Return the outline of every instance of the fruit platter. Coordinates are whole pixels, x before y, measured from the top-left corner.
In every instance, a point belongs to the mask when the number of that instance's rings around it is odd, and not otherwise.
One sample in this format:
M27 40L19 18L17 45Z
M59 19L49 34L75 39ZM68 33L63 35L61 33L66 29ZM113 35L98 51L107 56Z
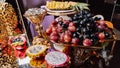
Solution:
M95 14L91 13L89 7L88 9L88 4L73 2L65 2L49 1L51 2L47 2L45 6L45 10L47 11L47 14L54 15L55 17L55 19L53 20L45 31L46 32L40 33L44 36L43 37L39 36L39 33L42 32L42 29L38 30L36 29L40 29L37 27L35 27L37 32L38 32L38 36L34 37L33 39L32 46L29 47L26 52L27 52L27 54L30 58L30 65L33 67L41 67L41 65L44 65L44 61L46 61L45 65L46 63L47 68L60 67L66 68L66 64L69 68L69 64L71 68L76 68L80 67L85 68L91 66L96 66L95 68L100 68L102 67L96 67L99 66L97 63L104 63L100 65L104 67L103 68L105 68L103 65L107 62L109 57L112 55L113 55L112 52L114 48L115 43L117 39L115 32L113 30L114 26L113 26L112 22L104 20L104 16L102 15L93 15ZM54 64L54 62L52 62L50 58L56 62L58 62L60 58L61 57L62 57L65 59L69 58L69 60L62 62L61 59L60 62L62 63L58 63L58 65ZM58 56L61 54L64 54L69 57L65 58L62 56ZM109 55L105 55L108 53L104 53L105 50L105 52L109 51L110 52ZM110 50L107 49L105 48L110 47ZM40 24L36 25L38 26L42 25ZM57 55L55 54L59 53L59 52L61 53ZM34 21L33 24L36 24ZM36 23L40 23L42 22L38 22ZM31 10L34 11L36 10ZM34 20L36 21L35 18ZM30 14L29 12L28 14ZM57 57L57 61L56 59ZM65 64L63 63L65 62ZM94 67L90 67L92 68ZM86 65L87 64L89 65ZM85 66L87 67L84 67Z
M104 16L102 15L95 15L89 11L91 10L85 7L87 6L81 6L84 8L80 8L80 6L73 7L75 8L76 13L70 14L72 15L67 14L63 16L62 13L58 12L60 13L49 26L46 30L46 33L48 37L48 41L49 39L53 45L51 46L56 50L61 51L69 55L71 57L70 62L71 60L71 68L72 66L77 68L78 65L78 67L82 67L84 68L84 66L94 68L91 66L96 66L96 68L100 68L102 66L104 68L105 66L105 65L109 64L110 57L114 56L112 55L113 51L117 37L114 31L113 32L114 27L112 23L112 22L104 20ZM67 50L64 52L64 51L67 47ZM47 12L51 12L52 8L51 10ZM53 14L51 15L55 15L57 14ZM67 11L69 9L65 10ZM70 13L69 12L65 12L68 13ZM94 60L95 58L96 60L96 61ZM57 10L56 12L58 13ZM98 65L101 64L100 66ZM109 48L110 46L110 50ZM60 9L59 10L60 12Z
M48 14L55 15L55 16L64 15L69 15L74 14L80 11L80 9L89 9L88 6L88 4L84 3L75 2L69 1L70 2L66 1L65 2L55 1L48 1L45 6L45 10L46 9Z
M107 42L114 41L115 39L115 33L113 32L113 28L114 28L112 23L108 21L105 21L103 16L101 15L95 15L89 12L91 11L88 10L83 10L78 13L74 14L72 18L71 16L68 21L68 18L67 20L63 17L59 17L54 20L50 25L46 31L46 35L47 33L49 40L50 38L50 41L57 45L74 46L85 48L100 48L104 47L101 45L105 42Z

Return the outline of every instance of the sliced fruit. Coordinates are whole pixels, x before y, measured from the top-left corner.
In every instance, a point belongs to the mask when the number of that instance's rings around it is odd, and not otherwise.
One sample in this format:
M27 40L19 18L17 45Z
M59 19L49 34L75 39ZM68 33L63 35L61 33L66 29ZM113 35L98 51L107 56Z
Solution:
M47 48L46 46L42 45L33 45L35 46L30 46L26 51L27 54L30 58L34 58L38 57L45 56L45 52Z
M105 23L109 29L110 28L113 29L114 28L112 22L108 21L105 21Z

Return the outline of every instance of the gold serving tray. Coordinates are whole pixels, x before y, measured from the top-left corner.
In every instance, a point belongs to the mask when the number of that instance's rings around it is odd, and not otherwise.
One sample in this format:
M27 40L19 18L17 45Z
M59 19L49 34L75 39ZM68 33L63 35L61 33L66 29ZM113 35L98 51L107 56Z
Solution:
M114 32L113 30L113 34L111 39L104 39L106 40L102 43L98 42L98 43L92 46L86 46L80 45L74 46L74 44L70 44L69 42L69 44L65 43L58 43L51 41L51 43L59 46L63 46L67 47L65 46L71 47L75 47L76 48L77 47L83 49L94 49L92 50L96 49L94 50L99 49L104 49L102 48L110 45L108 44L109 45L104 45L104 43L106 43L113 42L112 47L116 46L115 45L114 41L115 43L117 40L117 36Z
M78 12L74 10L76 9L72 9L60 10L53 10L49 9L45 6L43 7L46 9L47 13L48 14L56 16L65 16L77 13Z

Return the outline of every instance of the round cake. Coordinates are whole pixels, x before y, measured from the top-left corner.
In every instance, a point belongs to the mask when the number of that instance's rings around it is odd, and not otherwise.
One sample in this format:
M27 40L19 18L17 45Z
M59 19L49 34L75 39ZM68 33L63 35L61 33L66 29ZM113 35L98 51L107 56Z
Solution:
M64 66L69 60L67 55L61 52L57 51L55 51L48 53L45 57L45 59L48 65L58 67Z
M47 48L46 46L40 45L33 45L35 46L30 46L27 50L26 52L30 58L35 58L43 56L45 56L45 52Z

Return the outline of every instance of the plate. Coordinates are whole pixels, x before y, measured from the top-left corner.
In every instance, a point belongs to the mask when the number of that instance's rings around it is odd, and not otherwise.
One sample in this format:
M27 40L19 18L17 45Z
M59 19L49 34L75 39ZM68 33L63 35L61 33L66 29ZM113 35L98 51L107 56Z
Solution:
M72 12L76 10L74 9L62 10L56 10L58 9L54 10L49 9L45 6L43 7L49 12L55 12L59 13L57 12L61 13Z

